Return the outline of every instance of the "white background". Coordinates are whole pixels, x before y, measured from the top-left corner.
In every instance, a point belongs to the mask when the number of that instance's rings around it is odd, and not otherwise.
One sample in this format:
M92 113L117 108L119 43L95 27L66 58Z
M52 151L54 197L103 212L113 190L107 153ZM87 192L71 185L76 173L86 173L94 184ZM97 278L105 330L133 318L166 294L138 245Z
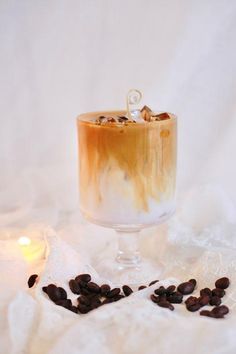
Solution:
M125 107L125 95L130 88L140 89L143 93L143 102L157 109L176 113L179 118L178 179L178 195L180 199L197 186L208 184L220 187L236 204L236 172L235 161L236 139L236 2L232 0L137 0L122 1L104 0L54 0L22 1L0 0L0 7L0 124L0 213L12 211L12 218L2 218L4 224L14 221L15 211L27 207L21 220L30 219L30 209L41 207L57 210L71 210L77 207L78 201L77 178L77 151L75 117L81 112Z

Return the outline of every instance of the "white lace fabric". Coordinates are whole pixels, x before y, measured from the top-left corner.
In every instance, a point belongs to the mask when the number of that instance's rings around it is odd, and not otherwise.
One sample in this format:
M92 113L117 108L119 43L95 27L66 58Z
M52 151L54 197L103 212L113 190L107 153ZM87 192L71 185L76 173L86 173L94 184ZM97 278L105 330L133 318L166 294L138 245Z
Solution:
M87 224L76 223L69 220L57 233L51 229L47 229L48 253L45 259L37 263L26 264L15 254L11 256L8 245L10 238L1 239L0 263L2 275L0 279L1 290L0 294L2 314L0 321L0 352L4 354L29 353L35 354L50 353L110 353L146 353L150 354L163 353L199 353L204 354L215 353L235 353L236 349L235 333L236 317L235 303L236 299L236 253L235 244L236 226L232 217L234 210L229 201L218 192L218 199L214 198L216 190L206 187L198 192L202 194L198 202L194 198L184 204L185 208L179 211L169 224L146 230L142 233L140 245L144 255L162 262L165 270L158 285L178 284L191 278L196 278L198 282L194 295L199 294L199 290L204 287L214 288L214 281L221 276L229 276L231 283L222 302L230 308L230 313L223 319L213 319L200 316L199 312L193 313L187 311L184 304L176 304L174 312L159 307L150 301L149 297L157 285L135 292L130 296L118 302L103 306L85 315L73 313L54 304L41 289L44 285L51 283L64 287L75 304L77 296L72 294L68 286L68 280L83 272L90 273L94 281L102 284L104 280L98 276L94 268L96 261L109 255L116 255L116 237L114 231ZM30 290L27 286L28 275L39 272L40 277L39 282ZM204 198L211 202L211 223L205 222ZM19 230L9 230L9 236L19 235ZM31 225L30 230L44 228L42 225ZM227 206L219 215L223 202Z

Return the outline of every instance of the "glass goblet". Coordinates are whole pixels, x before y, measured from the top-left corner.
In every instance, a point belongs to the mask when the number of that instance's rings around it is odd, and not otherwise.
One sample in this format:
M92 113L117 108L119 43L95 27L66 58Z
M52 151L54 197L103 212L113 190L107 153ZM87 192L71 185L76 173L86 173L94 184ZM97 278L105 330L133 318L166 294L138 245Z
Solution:
M177 120L175 115L168 113L169 118L158 121L149 121L124 123L124 121L119 122L111 118L106 124L98 124L99 117L125 117L126 111L108 111L81 114L77 119L79 147L79 174L80 196L80 208L83 216L91 222L102 226L114 229L118 236L118 252L115 260L105 260L98 267L102 277L110 280L114 283L122 283L137 284L160 274L162 265L153 265L146 260L141 259L138 243L138 235L142 229L162 223L172 215L175 209L176 152L177 128Z

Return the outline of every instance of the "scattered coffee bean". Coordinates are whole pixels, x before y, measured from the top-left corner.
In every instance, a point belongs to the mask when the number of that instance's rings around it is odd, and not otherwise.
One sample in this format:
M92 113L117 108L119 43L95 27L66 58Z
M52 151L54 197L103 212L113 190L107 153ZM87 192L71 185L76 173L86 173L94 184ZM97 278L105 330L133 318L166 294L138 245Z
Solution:
M120 288L115 288L111 290L107 293L107 297L109 298L113 298L115 296L120 294Z
M212 296L209 302L210 305L213 306L219 306L221 303L221 298L217 296Z
M111 299L116 302L117 301L121 300L121 299L125 298L125 296L121 294L119 294L115 296Z
M167 295L171 295L175 292L176 286L172 285L171 284L168 288L167 286L166 293Z
M78 275L75 279L77 281L82 281L86 283L90 282L91 281L91 277L90 274L82 274Z
M129 296L130 295L134 292L133 291L129 286L125 285L122 287L122 288L125 295L125 296Z
M162 295L166 294L166 289L162 286L161 286L153 292L157 295Z
M104 284L100 287L101 293L102 296L106 296L107 294L111 289L109 285L108 284Z
M81 287L80 293L81 295L85 295L86 296L91 295L91 294L90 290L84 287L82 289Z
M205 295L203 295L198 298L198 301L201 307L205 306L209 303L210 299L210 298L209 296L204 294Z
M229 308L227 306L223 305L215 307L214 307L211 312L214 314L216 314L225 315L229 313Z
M47 293L47 286L43 286L45 287L42 287L42 291L46 293Z
M201 312L200 310L200 315L202 316L213 317L211 315L211 311L207 310L202 310Z
M191 304L186 306L187 310L191 312L193 312L198 311L201 307L200 303L196 302L195 304Z
M97 307L101 306L102 303L100 299L98 298L93 298L92 303L91 301L91 305L92 309L99 308Z
M157 283L158 282L160 281L158 280L154 280L148 284L150 285L148 286L151 286Z
M219 279L215 282L215 287L217 288L224 289L228 288L230 283L229 279L227 277L223 277Z
M79 304L80 304L87 305L85 306L91 305L91 300L87 297L83 295L82 295L78 297L77 300Z
M47 293L50 299L55 302L59 300L61 300L61 293L57 286L53 284L49 284L47 287Z
M224 290L219 288L216 288L212 290L212 296L217 296L221 298L225 295L225 291Z
M138 290L142 290L148 287L146 286L142 285L138 287Z
M28 286L29 288L33 287L35 283L37 278L38 278L38 275L37 274L33 274L29 277L28 282Z
M183 282L185 283L181 283L178 287L177 290L184 295L187 295L192 293L194 289L195 286L194 285L192 282Z
M171 302L165 301L164 300L157 303L157 305L161 307L170 309L172 311L174 310L174 306L170 303Z
M150 298L154 303L158 303L159 301L159 297L158 297L153 294L150 296Z
M200 309L201 305L199 302L199 299L196 297L190 296L185 302L187 310L191 312L194 312Z
M212 292L211 289L207 288L204 288L200 290L200 294L201 296L206 295L208 295L210 298L212 296Z
M228 307L224 305L215 307L210 311L201 311L199 315L206 316L214 318L224 318L224 317L229 311Z
M102 303L102 305L112 303L113 302L113 298L106 298Z
M78 284L81 289L83 288L87 288L87 282L84 281L80 279L75 279L75 280Z
M168 296L167 299L169 302L175 304L182 303L183 297L183 295L182 294L178 292L174 292L174 293Z
M191 279L188 281L194 284L194 286L195 288L197 283L196 279Z
M87 282L87 288L90 292L98 294L99 292L100 294L100 289L99 285L93 282L89 282L88 284Z
M73 291L71 292L75 294L79 294L81 293L81 289L79 284L76 280L72 279L69 282L69 286L71 291Z
M78 310L78 312L82 313L80 314L85 314L92 310L92 307L91 306L87 306L82 304L79 304L77 308Z
M65 288L59 287L58 286L59 293L60 291L60 296L61 300L63 300L67 299L67 292L63 289Z
M192 305L198 303L198 298L193 296L191 296L185 300L186 307L187 306Z
M187 298L184 303L185 303L185 304L187 308L192 306L198 304L200 305L198 301L198 298L195 296L191 296Z
M59 306L66 307L64 308L70 309L72 305L72 303L70 299L65 299L67 300L59 300L55 301L55 304Z

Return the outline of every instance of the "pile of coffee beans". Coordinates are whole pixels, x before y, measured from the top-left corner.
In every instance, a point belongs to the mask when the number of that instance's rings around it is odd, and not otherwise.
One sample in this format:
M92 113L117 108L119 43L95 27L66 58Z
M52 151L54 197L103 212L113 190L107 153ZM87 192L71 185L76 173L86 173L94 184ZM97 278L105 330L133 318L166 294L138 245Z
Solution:
M69 299L66 291L64 288L56 286L55 284L50 284L42 288L43 292L47 294L51 301L53 301L56 305L61 306L75 313L85 314L94 309L100 306L121 300L121 299L130 295L133 293L133 290L127 285L122 286L122 288L115 288L111 289L110 285L106 284L100 285L92 281L90 274L80 274L73 279L70 279L68 284L70 289L73 294L79 295L77 299L77 304L73 306L71 299ZM31 289L39 275L32 274L28 280L28 285Z
M214 289L206 288L201 289L199 296L190 296L184 300L184 296L192 294L198 285L196 279L191 279L176 286L171 284L169 287L159 286L150 297L153 303L163 308L166 308L172 311L175 309L174 304L180 304L184 302L187 310L191 312L196 312L206 305L214 307L213 309L200 311L200 315L215 318L222 318L230 311L226 305L220 305L225 294L225 289L227 289L230 283L228 277L224 277L216 280ZM55 304L63 307L75 313L85 314L103 305L118 301L132 294L133 290L128 285L124 285L120 288L118 287L111 289L110 285L106 284L99 285L92 281L91 274L80 274L73 279L70 279L68 284L72 293L78 295L77 302L74 306L70 298L69 300L65 289L52 284L45 286L42 289ZM34 274L29 277L28 282L29 288L33 287L38 278L38 274ZM140 285L137 290L142 290L148 287L145 285ZM160 280L153 280L148 286L156 284Z
M225 294L225 289L229 287L230 282L227 277L219 278L215 283L215 287L212 291L210 288L204 288L200 290L200 296L191 296L187 298L184 302L187 310L191 312L195 312L199 310L203 307L207 305L215 307L211 310L202 310L200 313L201 316L206 316L214 318L223 318L229 311L228 307L224 305L220 306L222 301L222 299ZM170 309L171 311L175 310L173 304L179 304L183 302L183 297L187 295L192 294L195 289L197 285L197 281L194 279L190 279L189 281L179 284L176 289L176 285L171 285L166 288L162 286L156 289L150 297L153 302L159 306Z

